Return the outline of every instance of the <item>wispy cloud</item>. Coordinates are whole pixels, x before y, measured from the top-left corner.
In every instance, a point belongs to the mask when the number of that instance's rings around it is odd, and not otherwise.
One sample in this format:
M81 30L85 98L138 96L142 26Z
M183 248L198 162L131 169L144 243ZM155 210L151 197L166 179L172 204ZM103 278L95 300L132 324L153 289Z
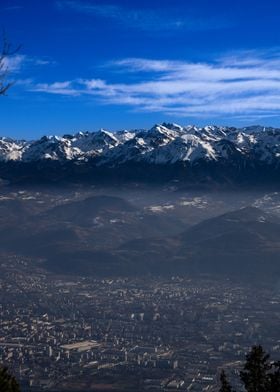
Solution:
M56 82L49 84L44 83L40 83L35 86L29 86L32 91L42 92L46 92L54 94L64 95L75 96L81 95L83 92L82 90L78 90L76 85L76 87L73 86L74 83L70 81L67 81L63 82Z
M15 56L6 57L2 60L3 62L3 67L11 72L16 72L20 71L20 70L25 62L26 62L26 56L24 55L13 55Z
M16 54L14 55L5 57L3 60L3 67L8 71L13 73L17 73L21 71L26 68L41 66L52 66L56 64L56 62L49 58L43 58L33 57L22 54Z
M91 96L106 104L126 105L136 110L148 112L161 112L176 116L188 117L207 116L218 117L222 115L257 117L280 115L280 54L256 53L242 53L220 58L213 62L196 62L141 59L133 58L116 61L110 65L124 71L119 75L125 79L118 83L110 83L110 81L95 78L91 79L77 79L72 81L33 85L31 89L35 91L72 96ZM126 75L127 71L135 73L140 81L128 84Z
M2 8L3 11L18 11L23 9L24 7L21 5L16 5L12 6L7 6Z
M101 5L93 1L69 0L57 0L56 4L58 9L63 10L67 9L73 11L107 19L115 20L116 22L129 27L153 32L158 31L167 31L172 32L183 30L189 30L193 31L200 30L205 30L218 29L228 27L232 24L222 19L216 19L192 17L185 15L180 17L169 14L163 10L142 9L130 8L112 4L105 4Z

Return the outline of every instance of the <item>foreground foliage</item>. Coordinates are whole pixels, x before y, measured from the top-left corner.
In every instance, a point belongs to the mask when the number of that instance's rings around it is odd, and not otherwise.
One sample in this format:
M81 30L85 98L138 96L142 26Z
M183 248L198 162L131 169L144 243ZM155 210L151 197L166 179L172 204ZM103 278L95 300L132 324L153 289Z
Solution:
M17 382L14 376L13 376L9 373L7 368L3 367L0 366L0 391L3 392L20 392L19 384Z
M246 391L249 392L280 392L280 361L274 362L270 362L270 356L264 350L261 345L257 345L252 347L251 351L246 355L246 361L242 371L240 373L240 379L242 382ZM223 369L220 376L221 387L220 388L220 392L234 392Z

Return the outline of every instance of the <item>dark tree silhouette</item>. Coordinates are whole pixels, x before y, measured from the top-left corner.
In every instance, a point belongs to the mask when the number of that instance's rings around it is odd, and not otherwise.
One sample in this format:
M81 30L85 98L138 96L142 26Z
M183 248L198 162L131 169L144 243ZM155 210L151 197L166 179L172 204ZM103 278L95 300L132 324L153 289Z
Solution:
M0 366L0 391L3 392L20 392L19 384L17 382L15 378L15 377L10 374L9 373L7 368L3 367Z
M224 370L222 370L220 377L221 386L219 390L219 392L234 392L231 386L228 381Z
M245 387L246 391L251 392L265 392L269 391L269 384L270 378L269 373L271 369L271 365L269 361L269 355L263 350L262 346L258 345L259 346L253 346L250 352L246 356L246 364L245 362L244 370L240 372L240 377Z
M246 361L244 365L243 369L240 373L240 379L243 383L246 391L249 392L280 392L280 361L272 362L269 360L270 356L263 350L262 346L258 345L259 346L253 346L250 352L246 356ZM220 376L220 387L219 392L234 392L231 386L228 381L223 369Z
M3 37L2 49L0 55L0 95L5 95L8 90L14 83L14 82L8 80L9 71L8 60L9 58L17 53L20 48L21 47L16 47L14 50L5 35Z
M270 381L270 392L279 392L280 390L280 361L276 361L278 362L274 362L272 366L273 372L269 375Z

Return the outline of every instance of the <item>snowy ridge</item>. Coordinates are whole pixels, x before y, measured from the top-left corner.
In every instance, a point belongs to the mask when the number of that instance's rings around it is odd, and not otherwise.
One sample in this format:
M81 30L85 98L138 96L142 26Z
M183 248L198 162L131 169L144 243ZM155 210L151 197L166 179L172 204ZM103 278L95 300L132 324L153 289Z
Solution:
M160 125L156 125L149 130L141 130L110 132L103 129L97 132L80 132L74 135L54 136L45 136L38 140L32 141L19 141L4 137L0 138L0 161L5 162L13 161L26 162L51 161L66 162L73 161L86 162L90 160L96 160L97 166L108 165L112 167L129 162L141 162L155 164L173 164L179 162L188 162L192 165L198 161L214 162L225 161L238 158L270 164L278 163L280 159L280 129L256 126L241 128L210 126L203 127L189 126L183 127L176 124L164 123Z

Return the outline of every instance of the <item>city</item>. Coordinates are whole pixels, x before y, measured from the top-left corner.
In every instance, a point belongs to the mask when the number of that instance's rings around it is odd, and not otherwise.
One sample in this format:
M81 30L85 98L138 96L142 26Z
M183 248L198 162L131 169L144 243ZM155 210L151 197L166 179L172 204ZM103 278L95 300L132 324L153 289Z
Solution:
M213 391L217 385L221 368L226 369L229 374L236 375L251 344L260 343L273 355L279 354L280 344L278 331L280 316L280 288L255 287L224 278L203 277L191 278L186 277L114 278L95 279L91 277L59 276L49 274L38 268L31 267L31 260L17 256L1 254L0 300L0 362L9 367L19 380L23 389L27 391L81 391L86 390L99 391L110 390L137 391L152 390Z

